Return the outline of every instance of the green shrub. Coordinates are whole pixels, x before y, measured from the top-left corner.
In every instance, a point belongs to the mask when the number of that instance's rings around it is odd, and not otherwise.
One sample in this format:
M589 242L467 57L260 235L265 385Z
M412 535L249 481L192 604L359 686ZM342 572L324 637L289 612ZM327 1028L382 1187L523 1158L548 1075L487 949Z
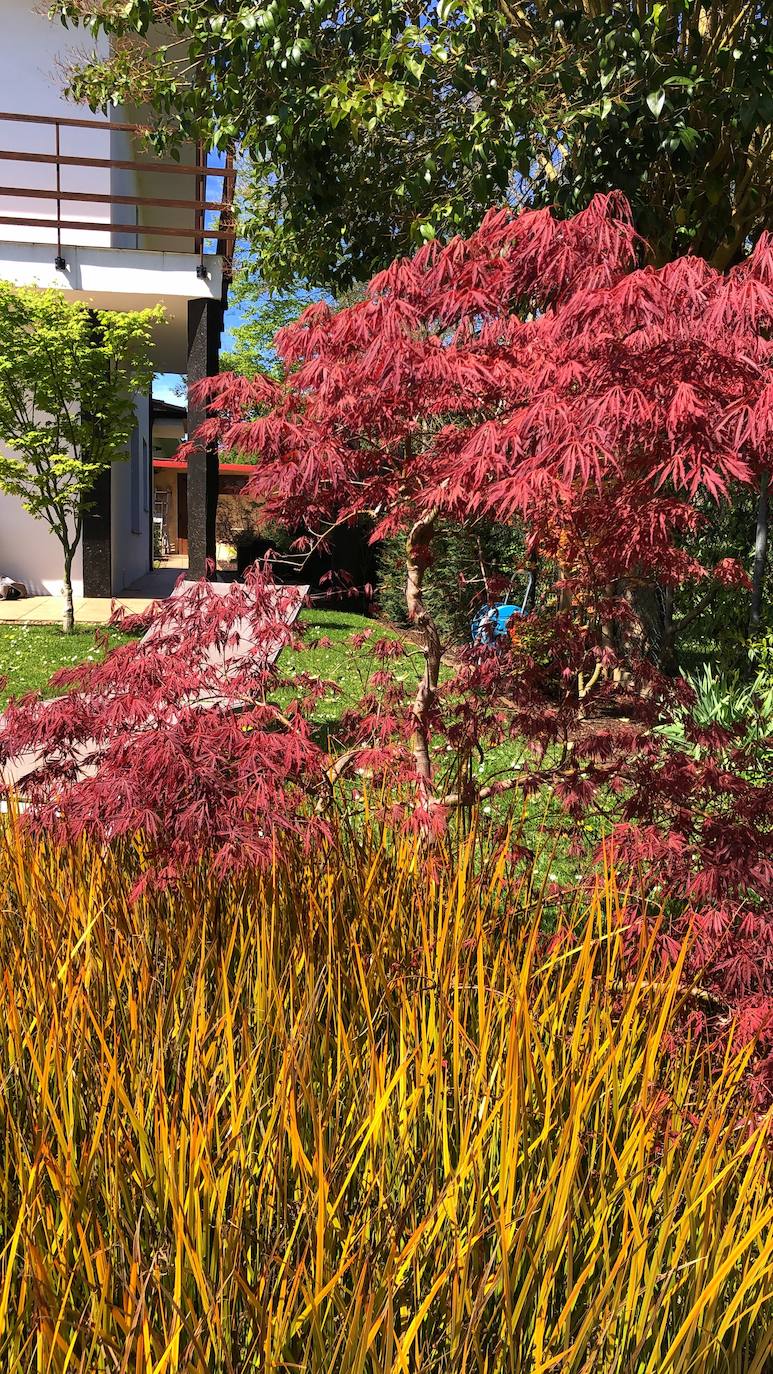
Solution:
M661 731L680 745L685 741L685 724L689 717L700 727L715 725L736 732L745 744L756 746L760 768L773 770L773 632L753 642L747 649L747 671L718 669L706 663L698 670L684 675L695 694L695 701L691 708L685 709L676 720Z

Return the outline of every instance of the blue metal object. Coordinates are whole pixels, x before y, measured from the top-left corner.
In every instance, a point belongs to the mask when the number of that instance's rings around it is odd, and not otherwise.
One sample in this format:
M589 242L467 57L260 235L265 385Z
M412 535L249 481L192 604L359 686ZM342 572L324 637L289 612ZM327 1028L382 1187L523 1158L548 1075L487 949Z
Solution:
M513 616L521 614L521 608L516 605L507 603L495 606L485 606L480 609L473 619L471 629L473 642L480 644L490 642L495 639L506 635L509 622Z
M485 605L476 614L471 625L472 643L479 644L491 643L497 639L507 635L509 624L513 617L523 615L525 609L529 604L533 579L531 573L529 576L522 603L518 604L507 602L492 606Z

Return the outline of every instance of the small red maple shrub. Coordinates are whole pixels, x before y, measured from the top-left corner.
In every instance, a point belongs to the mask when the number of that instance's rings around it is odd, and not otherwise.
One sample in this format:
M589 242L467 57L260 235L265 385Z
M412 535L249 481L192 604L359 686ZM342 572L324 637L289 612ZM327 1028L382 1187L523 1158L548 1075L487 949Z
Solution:
M103 843L140 832L147 838L149 870L157 880L176 876L204 859L223 873L270 860L276 838L289 833L310 846L329 825L305 804L310 783L318 784L324 757L312 738L308 720L318 695L332 686L297 676L287 683L272 662L278 650L296 638L286 619L297 598L294 589L279 589L263 573L254 570L224 598L208 582L188 583L184 598L159 602L143 617L118 616L123 629L151 631L148 639L131 641L110 651L103 660L60 670L51 682L68 693L48 701L35 694L10 703L0 723L0 767L14 764L26 774L19 783L27 824L70 841L83 834ZM275 701L282 688L291 689L294 700L282 710Z

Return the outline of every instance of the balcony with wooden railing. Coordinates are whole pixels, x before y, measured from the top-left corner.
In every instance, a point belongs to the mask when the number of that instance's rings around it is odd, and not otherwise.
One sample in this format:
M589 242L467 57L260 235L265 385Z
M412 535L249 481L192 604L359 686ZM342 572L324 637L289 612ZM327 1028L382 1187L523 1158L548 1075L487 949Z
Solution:
M141 125L105 119L88 119L0 112L0 253L4 242L50 243L54 246L56 267L64 267L67 246L91 246L181 252L197 256L199 274L204 275L206 256L214 253L222 259L226 276L230 274L235 240L234 197L236 173L232 153L220 163L212 163L202 145L189 145L181 151L180 161L160 159L146 148Z

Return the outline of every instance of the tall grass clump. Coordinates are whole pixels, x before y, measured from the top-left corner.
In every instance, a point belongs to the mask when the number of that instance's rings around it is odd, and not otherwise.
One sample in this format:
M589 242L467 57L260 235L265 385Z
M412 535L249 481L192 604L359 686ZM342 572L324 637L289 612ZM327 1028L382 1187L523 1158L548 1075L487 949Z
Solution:
M625 908L610 873L593 897L568 914L561 939L544 934L538 890L510 876L504 854L480 854L471 838L448 875L429 869L421 842L366 836L310 861L287 854L267 873L220 886L204 868L177 889L130 895L144 860L140 841L118 853L30 841L9 824L0 847L0 1368L7 1374L249 1374L274 1371L471 1374L730 1371L765 1374L773 1329L773 1207L769 1121L753 1116L744 1085L748 1051L714 1053L691 1033L691 997L678 966L666 975L645 943L634 975L622 961Z

